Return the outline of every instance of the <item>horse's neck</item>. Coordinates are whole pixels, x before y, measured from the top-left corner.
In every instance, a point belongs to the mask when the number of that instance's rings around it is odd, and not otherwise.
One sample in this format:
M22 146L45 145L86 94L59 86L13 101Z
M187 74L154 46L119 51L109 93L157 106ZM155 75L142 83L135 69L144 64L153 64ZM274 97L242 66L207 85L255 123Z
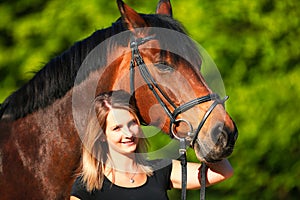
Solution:
M3 163L0 162L0 175L1 173L1 164L3 164L3 170L6 171L4 175L6 179L16 181L29 191L37 184L41 188L48 188L43 194L47 197L56 197L70 182L73 173L73 169L78 166L80 155L80 148L81 142L74 124L72 115L71 90L63 97L54 101L52 104L42 109L39 109L34 112L14 121L4 120L0 120L0 160L2 155L10 155L2 157ZM47 176L53 174L59 174L60 179L55 179ZM22 174L22 178L18 177L18 172ZM17 173L8 173L10 170ZM33 179L32 173L35 175ZM4 182L0 181L0 185ZM49 194L52 192L52 196Z

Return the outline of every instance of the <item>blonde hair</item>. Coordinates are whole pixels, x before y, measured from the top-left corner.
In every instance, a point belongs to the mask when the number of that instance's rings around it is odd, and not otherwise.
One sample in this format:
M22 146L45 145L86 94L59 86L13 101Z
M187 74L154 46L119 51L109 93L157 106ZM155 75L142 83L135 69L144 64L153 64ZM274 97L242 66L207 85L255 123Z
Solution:
M81 166L81 170L82 180L85 184L88 191L92 191L94 189L101 189L103 184L104 176L104 164L110 160L108 146L104 139L105 135L107 115L111 109L116 108L128 110L136 119L140 126L140 122L138 116L138 111L134 100L129 93L122 90L117 90L119 91L114 91L103 93L97 96L94 100L89 114L87 127L85 135L83 139L83 148ZM139 138L139 142L135 153L137 165L149 176L152 175L153 171L151 167L147 163L143 153L147 153L148 142L145 137Z

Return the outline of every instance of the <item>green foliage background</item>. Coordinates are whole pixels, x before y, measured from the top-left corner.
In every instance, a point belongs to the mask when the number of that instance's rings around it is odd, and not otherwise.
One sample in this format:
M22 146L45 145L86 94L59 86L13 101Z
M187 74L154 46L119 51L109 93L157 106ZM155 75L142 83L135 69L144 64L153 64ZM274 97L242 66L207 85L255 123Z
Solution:
M183 23L192 38L196 40L206 49L217 65L221 73L226 87L226 91L230 98L226 105L228 111L236 122L239 129L239 136L235 150L230 160L235 170L235 175L229 180L207 189L207 199L266 199L298 199L300 195L300 149L300 122L299 118L300 106L300 44L299 40L300 30L300 0L287 0L283 1L269 0L254 1L250 0L172 0L174 17ZM101 0L80 1L76 0L54 0L50 1L42 0L26 0L11 1L5 0L0 2L0 103L4 100L8 95L29 80L33 74L52 58L57 55L77 41L86 37L96 30L109 26L120 16L115 1ZM143 13L154 13L157 1L153 0L125 0L130 6ZM199 199L199 191L190 191L187 199ZM179 199L179 191L174 190L170 193L171 199ZM191 153L190 160L195 160Z

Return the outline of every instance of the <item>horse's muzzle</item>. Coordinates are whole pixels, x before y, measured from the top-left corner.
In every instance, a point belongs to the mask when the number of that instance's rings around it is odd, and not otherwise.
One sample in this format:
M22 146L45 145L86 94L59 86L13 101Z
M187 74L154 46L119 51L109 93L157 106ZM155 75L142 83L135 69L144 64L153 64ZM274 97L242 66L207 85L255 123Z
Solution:
M194 148L196 152L198 159L205 162L215 162L223 159L229 156L230 156L233 151L234 146L238 136L238 131L236 126L234 123L234 128L232 129L231 130L222 124L216 124L216 125L207 136L203 140L197 139Z

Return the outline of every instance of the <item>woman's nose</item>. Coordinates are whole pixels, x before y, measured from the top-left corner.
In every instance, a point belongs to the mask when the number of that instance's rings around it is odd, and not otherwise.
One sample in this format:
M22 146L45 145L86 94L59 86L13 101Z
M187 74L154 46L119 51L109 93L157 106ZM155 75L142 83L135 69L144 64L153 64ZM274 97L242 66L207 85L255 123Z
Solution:
M130 128L126 126L124 127L123 128L123 134L128 137L132 137L133 136L133 132L129 129Z

